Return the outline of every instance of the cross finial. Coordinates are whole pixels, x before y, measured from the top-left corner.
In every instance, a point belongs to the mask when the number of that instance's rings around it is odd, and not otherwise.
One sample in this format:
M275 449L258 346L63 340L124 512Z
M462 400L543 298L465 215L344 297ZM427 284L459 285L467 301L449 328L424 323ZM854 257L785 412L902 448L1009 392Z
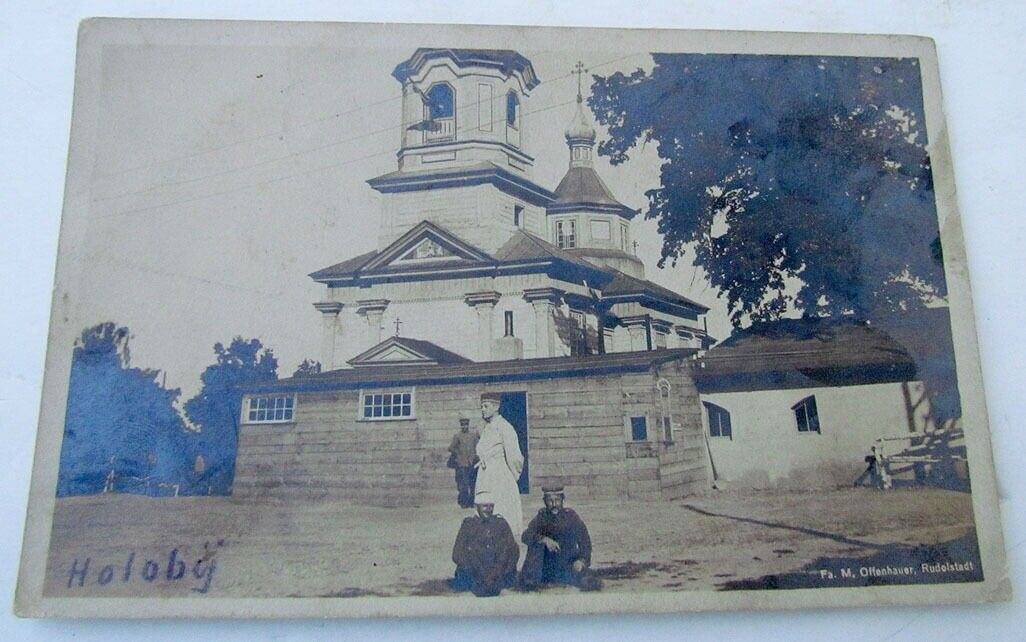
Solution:
M582 103L582 75L588 72L581 61L578 61L571 73L577 75L578 92L577 93L577 102Z
M394 322L395 328L395 336L399 338L400 332L400 327L402 323L402 321L397 317Z

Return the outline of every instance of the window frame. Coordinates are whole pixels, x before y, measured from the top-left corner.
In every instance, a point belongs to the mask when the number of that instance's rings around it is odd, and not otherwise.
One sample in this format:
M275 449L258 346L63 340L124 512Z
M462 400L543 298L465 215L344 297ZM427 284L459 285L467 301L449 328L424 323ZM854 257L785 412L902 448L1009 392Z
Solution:
M514 204L513 209L513 226L521 229L525 227L525 219L526 207L520 204Z
M286 424L295 423L295 412L297 404L297 396L294 392L286 394L264 394L247 396L241 410L241 424L248 425ZM282 419L266 419L266 412L274 413L280 408L274 407L254 408L252 403L261 401L276 400L283 400L282 408ZM251 414L261 412L265 412L265 419L251 419Z
M559 220L554 221L555 227L556 244L559 249L574 249L577 247L576 218L568 218ZM569 224L570 230L570 235L561 233L565 224ZM569 243L564 243L565 239L569 239Z
M508 90L506 98L506 103L505 118L506 126L518 130L520 129L521 102L515 90ZM511 118L511 98L513 107L512 112L512 121Z
M626 419L627 437L627 443L646 443L650 441L649 422L648 415L627 415ZM645 435L644 439L635 439L634 422L637 419L643 420Z
M357 422L375 423L416 420L416 387L409 388L382 388L360 389L359 394L359 400L357 406ZM367 397L378 395L382 396L387 395L393 396L406 394L410 396L408 404L402 401L397 405L392 399L387 405L383 401L377 406L383 408L388 407L390 414L386 417L383 410L380 416L366 416L365 411L367 407L366 402ZM390 411L398 405L398 407L409 406L409 415L392 415ZM375 407L372 401L371 409Z
M589 221L589 234L592 240L604 241L612 245L613 226L611 221L605 219L591 218ZM600 227L605 226L606 236L599 236L595 234L596 224Z
M456 91L454 86L447 82L441 81L431 85L424 94L424 108L426 113L424 119L428 121L451 119L455 119L456 115ZM448 89L450 98L450 114L435 117L432 108L432 94L438 87L444 87Z
M710 438L726 438L732 441L733 437L733 427L731 414L729 410L717 404L706 401L701 402L706 412L706 421L708 429L708 434ZM714 410L719 419L726 418L726 434L724 434L722 420L716 421L717 434L713 432L713 416Z
M816 401L815 395L809 395L790 407L796 423L796 427L799 434L822 434L822 424L819 416L818 405ZM800 411L804 413L804 421L805 427L803 430L803 417L799 413Z

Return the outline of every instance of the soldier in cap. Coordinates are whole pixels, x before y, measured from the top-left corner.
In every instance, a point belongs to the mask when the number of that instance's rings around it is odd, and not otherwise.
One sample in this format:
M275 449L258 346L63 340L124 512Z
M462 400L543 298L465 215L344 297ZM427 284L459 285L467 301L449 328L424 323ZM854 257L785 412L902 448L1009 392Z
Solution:
M512 587L516 581L516 569L520 551L510 527L504 518L494 513L493 499L488 492L479 491L475 497L477 514L463 520L454 545L452 559L456 566L455 575L450 584L454 590L461 591L471 590L478 597L497 596L503 588Z
M495 504L495 513L503 517L513 530L518 533L523 527L523 511L517 482L522 472L524 461L516 432L510 423L503 418L499 412L501 397L500 393L486 393L481 396L481 414L485 423L475 450L479 459L475 489L489 492Z
M543 584L570 584L586 591L599 590L602 584L590 571L592 547L588 530L581 518L571 509L564 507L564 490L562 485L543 486L543 500L545 505L532 520L523 535L522 540L528 547L520 578L520 588L527 591L534 590Z
M458 494L457 504L462 508L474 508L474 467L477 462L476 447L480 436L478 432L470 428L470 419L462 416L459 419L460 429L454 435L449 447L449 467L454 469L456 483Z

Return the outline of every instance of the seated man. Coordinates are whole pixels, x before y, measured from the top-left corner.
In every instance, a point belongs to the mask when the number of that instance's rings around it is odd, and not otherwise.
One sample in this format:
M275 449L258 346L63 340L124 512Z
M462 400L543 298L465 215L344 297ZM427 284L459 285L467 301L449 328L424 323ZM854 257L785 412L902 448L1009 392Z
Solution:
M494 514L494 502L486 490L475 495L477 515L465 518L462 523L453 548L452 559L457 566L455 576L450 584L453 589L459 591L471 590L478 597L497 596L502 589L515 585L517 563L520 551L509 525L503 517Z
M564 507L564 494L562 486L543 487L543 500L545 505L532 520L523 535L522 540L528 547L526 556L520 576L520 588L527 591L534 590L541 584L568 584L576 586L585 591L601 589L601 581L590 573L591 553L591 543L588 531L583 521L573 510Z

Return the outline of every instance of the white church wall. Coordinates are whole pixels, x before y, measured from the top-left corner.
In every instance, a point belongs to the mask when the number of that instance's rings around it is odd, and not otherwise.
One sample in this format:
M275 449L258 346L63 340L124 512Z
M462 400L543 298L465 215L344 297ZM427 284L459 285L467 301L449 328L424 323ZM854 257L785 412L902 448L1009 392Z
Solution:
M885 383L865 385L701 394L701 400L725 408L730 414L732 437L709 437L709 448L718 479L728 487L755 488L791 487L799 488L851 484L866 467L864 459L876 438L901 435L913 430L903 386L917 384ZM821 432L799 432L793 406L810 395L815 397ZM704 429L709 436L708 413L703 411Z

